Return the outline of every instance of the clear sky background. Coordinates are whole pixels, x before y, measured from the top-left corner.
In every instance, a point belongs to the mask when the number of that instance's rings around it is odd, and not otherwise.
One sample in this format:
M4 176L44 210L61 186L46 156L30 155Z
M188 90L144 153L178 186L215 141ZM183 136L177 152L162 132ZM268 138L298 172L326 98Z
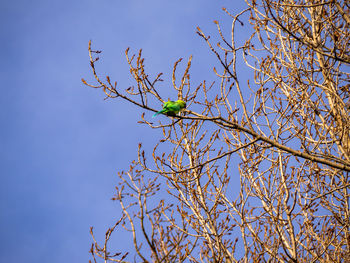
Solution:
M147 71L152 74L163 72L164 82L160 84L163 94L171 94L171 72L174 62L182 56L185 62L189 56L193 55L191 74L192 85L197 86L203 79L210 80L215 78L211 70L216 60L202 39L195 32L198 25L205 32L217 39L217 30L213 20L218 20L229 33L231 20L220 8L225 7L234 14L246 8L243 0L232 1L226 0L181 0L173 1L155 0L143 1L139 0L59 1L37 0L3 0L0 5L1 51L1 94L0 99L1 135L0 246L0 262L10 263L15 262L87 262L91 258L89 252L92 240L89 233L89 227L94 226L96 234L102 241L105 232L120 216L119 204L110 200L117 182L117 172L128 168L130 161L136 158L138 143L143 141L146 149L162 135L137 123L143 110L119 100L105 100L102 91L86 87L80 81L81 77L92 80L87 49L89 40L93 40L93 48L103 50L97 69L119 83L119 88L124 89L136 83L131 78L124 54L125 48L130 47L133 53L142 47ZM127 248L129 236L120 235L115 242L122 249Z

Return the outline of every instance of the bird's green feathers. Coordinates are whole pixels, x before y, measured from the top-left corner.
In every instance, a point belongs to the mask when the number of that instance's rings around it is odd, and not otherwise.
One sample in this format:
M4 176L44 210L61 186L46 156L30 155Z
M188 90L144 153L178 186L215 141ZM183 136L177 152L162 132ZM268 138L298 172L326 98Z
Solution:
M168 101L164 103L163 108L163 109L159 111L152 116L152 118L156 117L159 114L164 114L168 116L175 116L182 110L186 107L186 103L185 102L181 100L176 100L178 101Z

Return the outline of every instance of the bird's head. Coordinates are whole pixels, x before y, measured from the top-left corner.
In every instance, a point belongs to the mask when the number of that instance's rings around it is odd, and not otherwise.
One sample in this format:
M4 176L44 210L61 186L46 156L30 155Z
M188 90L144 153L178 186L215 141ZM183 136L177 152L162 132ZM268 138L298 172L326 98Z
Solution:
M186 103L185 102L181 100L177 100L176 102L180 107L182 109L186 108Z

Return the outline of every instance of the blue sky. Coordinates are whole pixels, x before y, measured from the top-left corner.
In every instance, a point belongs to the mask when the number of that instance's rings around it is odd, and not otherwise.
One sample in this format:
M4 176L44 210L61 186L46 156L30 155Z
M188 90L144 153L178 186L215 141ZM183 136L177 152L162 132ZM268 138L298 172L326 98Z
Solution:
M136 84L131 79L124 54L125 48L130 47L133 53L142 47L147 71L152 74L164 72L163 89L171 89L171 72L174 62L181 56L185 60L193 53L193 64L191 72L192 85L197 85L204 79L213 79L212 69L215 58L209 51L203 40L196 34L196 26L200 26L204 32L216 36L215 20L227 25L226 29L230 30L230 18L220 9L224 6L236 13L245 7L244 1L221 0L217 1L163 1L157 0L143 1L93 0L81 1L49 1L45 0L25 1L5 1L1 3L0 13L1 43L1 130L1 141L0 242L0 262L88 262L91 242L89 227L94 226L97 235L102 239L106 230L120 215L118 203L110 201L117 181L116 172L127 169L130 161L136 157L138 142L143 141L146 148L158 139L152 130L137 124L142 111L133 106L118 100L105 100L101 91L85 87L79 79L91 80L87 48L91 38L94 48L103 50L101 61L98 65L98 70L118 81L120 89ZM121 248L126 248L123 235L116 243ZM172 94L171 90L163 90L164 94Z

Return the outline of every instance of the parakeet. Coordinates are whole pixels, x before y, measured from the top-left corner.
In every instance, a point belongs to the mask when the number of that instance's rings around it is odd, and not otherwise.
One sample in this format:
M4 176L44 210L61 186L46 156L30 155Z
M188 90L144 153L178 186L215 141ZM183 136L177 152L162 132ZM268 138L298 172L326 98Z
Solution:
M164 103L163 108L163 109L159 111L152 116L152 118L156 117L159 114L164 114L168 116L174 116L186 107L186 103L185 102L181 100L176 100L178 101L168 101Z

